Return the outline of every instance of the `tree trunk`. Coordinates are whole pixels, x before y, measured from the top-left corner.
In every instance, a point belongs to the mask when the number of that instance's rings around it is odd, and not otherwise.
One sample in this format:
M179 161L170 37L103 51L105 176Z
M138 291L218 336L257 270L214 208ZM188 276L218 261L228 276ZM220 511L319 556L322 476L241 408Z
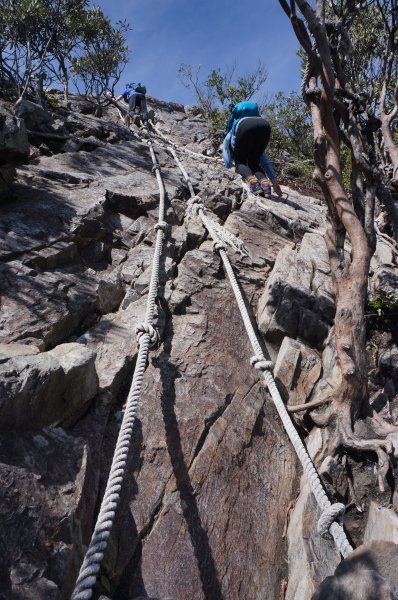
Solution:
M394 141L391 129L391 125L398 115L398 82L396 82L393 94L394 107L392 109L388 114L386 111L387 93L388 87L391 82L392 57L390 57L385 77L381 91L379 102L379 108L381 120L381 127L384 144L384 149L387 154L393 168L392 179L394 183L398 184L398 147Z
M68 71L64 62L60 60L60 66L62 71L63 77L62 79L64 88L64 99L66 103L68 103L69 95L69 82Z
M389 115L382 113L381 116L381 120L382 124L381 127L384 143L384 147L385 151L388 155L390 161L393 168L393 172L392 179L394 184L398 185L398 146L394 142L393 136L391 130L391 119Z
M376 181L374 170L376 163L372 129L365 132L359 120L361 112L353 101L352 91L345 88L345 75L337 53L332 56L330 41L325 26L325 0L317 0L315 11L307 0L279 0L282 7L291 20L296 35L307 55L315 74L312 80L306 79L306 84L310 83L310 91L303 91L310 106L314 125L316 167L314 176L322 188L328 209L331 226L327 230L325 239L330 259L336 305L335 324L335 342L342 380L331 406L328 422L334 429L330 449L333 453L339 446L375 451L379 460L379 487L384 490L384 480L389 466L387 454L392 451L392 444L384 438L392 428L373 412L368 400L367 380L365 311L370 260L375 246L374 215ZM348 135L349 144L356 173L356 182L363 180L359 190L363 206L359 216L355 211L353 202L345 192L341 170L339 129L335 119L335 109L342 112L342 121ZM355 433L355 421L360 418L367 418L369 438L364 439ZM336 102L335 93L336 83L347 97L346 102ZM347 237L351 245L350 253L343 247ZM306 23L296 14L296 6L300 9ZM320 78L321 90L316 86Z

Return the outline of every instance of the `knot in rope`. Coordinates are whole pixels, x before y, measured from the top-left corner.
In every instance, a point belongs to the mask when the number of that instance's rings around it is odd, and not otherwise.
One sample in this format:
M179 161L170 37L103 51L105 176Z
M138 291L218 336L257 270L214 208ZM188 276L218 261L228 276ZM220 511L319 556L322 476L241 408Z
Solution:
M198 196L192 196L188 201L187 203L186 214L188 217L196 216L198 215L200 211L204 209L204 205L202 199Z
M341 503L333 503L327 508L323 511L318 521L317 528L318 531L321 536L329 540L331 537L329 530L334 521L341 522L343 515L345 511L345 505Z
M218 241L214 241L213 244L213 252L217 253L221 250L227 251L227 247L226 244L223 243Z
M273 369L273 361L269 361L264 358L264 356L260 355L254 355L250 360L251 365L256 369L262 371L272 371Z
M159 340L159 336L155 328L151 324L144 322L137 324L135 329L137 338L137 342L138 346L140 345L142 338L145 334L148 334L150 339L150 348L157 344L158 340Z
M156 231L160 230L165 231L167 227L167 223L164 221L159 221L154 227L155 231Z

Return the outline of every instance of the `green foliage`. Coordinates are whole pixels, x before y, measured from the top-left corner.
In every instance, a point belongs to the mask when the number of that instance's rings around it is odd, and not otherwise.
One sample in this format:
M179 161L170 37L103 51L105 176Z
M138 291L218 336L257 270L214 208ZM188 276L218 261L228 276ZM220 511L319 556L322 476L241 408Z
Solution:
M178 76L184 86L192 91L199 106L208 123L210 135L214 138L225 130L225 123L228 117L230 105L245 100L249 100L261 90L267 78L266 67L260 62L252 72L245 75L236 76L236 63L222 71L218 68L212 70L206 78L202 79L200 66L193 70L192 65L182 64L179 69Z
M376 311L378 318L383 318L389 314L390 312L398 310L398 295L393 294L392 292L388 293L389 292L380 291L377 296L374 297L368 301L368 306L372 309Z
M46 97L47 105L53 110L55 110L59 108L59 103L58 96L54 93L50 93L52 94L47 94Z
M257 98L261 113L271 122L271 140L267 151L272 159L283 166L284 174L308 180L312 179L313 163L313 138L311 117L307 107L299 95L293 92L287 95L279 91L270 103ZM219 143L225 135L225 127L230 111L230 106L242 101L253 98L261 92L267 77L266 69L260 62L256 69L243 76L235 77L236 64L224 71L219 68L213 69L206 78L201 77L200 66L194 71L190 65L182 64L179 70L179 77L185 86L193 92L200 110L207 120L210 137ZM286 152L289 157L290 162L286 160Z
M312 180L312 178L314 167L313 162L308 160L304 161L300 161L294 162L294 158L292 163L287 163L282 169L283 173L281 174L291 177L308 181Z
M218 102L220 106L226 108L231 104L235 104L242 101L251 99L256 92L260 89L267 79L267 73L263 64L259 63L256 69L252 72L244 76L240 76L234 79L235 65L224 73L218 68L211 71L205 82L206 87L212 94Z
M313 138L311 117L307 107L299 95L294 92L287 95L279 91L271 102L262 107L262 112L270 122L272 130L269 152L272 157L277 158L281 158L283 152L288 152L295 160L308 159L313 158Z
M128 51L126 41L127 23L119 22L114 26L99 7L89 7L89 0L0 0L0 87L16 97L23 97L27 94L41 96L36 90L34 80L36 76L46 72L48 84L56 80L63 84L67 95L70 73L72 69L77 80L83 84L86 92L98 94L111 87L113 81L120 77L121 71L126 63Z
M76 85L81 80L84 85L86 94L99 97L108 91L112 91L112 82L119 79L128 58L128 48L126 42L126 34L129 28L126 22L118 21L114 27L110 20L99 7L94 7L87 12L85 27L82 33L82 49L79 56L71 58L72 70L76 78Z

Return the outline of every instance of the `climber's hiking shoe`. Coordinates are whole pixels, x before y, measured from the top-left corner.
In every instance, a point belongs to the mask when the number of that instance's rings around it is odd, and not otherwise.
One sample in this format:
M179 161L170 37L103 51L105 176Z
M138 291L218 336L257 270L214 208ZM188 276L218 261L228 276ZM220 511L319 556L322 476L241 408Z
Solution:
M262 193L262 189L260 183L256 177L255 176L251 176L247 178L246 183L247 183L249 188L249 192L254 194L255 195L259 195Z
M268 179L265 178L260 181L261 188L262 192L262 195L266 198L270 199L271 197L271 185Z

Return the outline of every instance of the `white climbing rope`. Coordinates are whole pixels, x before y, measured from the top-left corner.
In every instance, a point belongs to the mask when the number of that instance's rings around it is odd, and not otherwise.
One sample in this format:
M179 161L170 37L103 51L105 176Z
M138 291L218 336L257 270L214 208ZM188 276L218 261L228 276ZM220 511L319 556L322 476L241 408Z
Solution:
M170 147L169 150L181 172L187 184L191 197L188 203L186 212L188 217L196 216L199 206L203 214L203 218L206 222L206 229L211 229L220 240L241 254L241 256L251 256L242 241L233 234L224 228L214 220L208 218L205 214L205 209L199 196L195 196L195 192L191 181L183 165L179 159L174 149ZM199 204L195 204L197 200Z
M192 207L196 207L196 213L200 218L213 239L215 251L219 253L230 281L254 354L250 361L253 367L263 372L263 377L285 429L302 465L304 471L307 477L316 500L322 512L321 516L318 522L318 531L324 537L330 533L339 551L344 558L350 554L353 549L348 540L341 522L345 507L343 503L331 503L327 495L313 463L293 423L278 391L272 372L273 364L265 358L247 308L238 282L229 259L224 241L214 229L212 221L206 217L203 203L199 197L195 195L187 174L184 168L181 169L181 162L176 161L189 187L191 198L188 203L187 212L192 214Z
M272 374L272 362L266 360L260 345L238 283L226 250L227 243L242 253L242 248L231 242L231 238L238 239L206 216L203 202L195 193L192 183L186 170L174 150L175 144L169 140L157 130L154 124L150 122L151 126L166 143L187 184L191 197L188 202L187 215L198 214L213 240L215 251L219 252L233 289L246 330L254 351L251 363L253 367L263 372L263 376L279 415L307 476L317 502L322 512L318 525L318 531L324 538L330 532L340 553L344 558L350 554L353 549L348 540L341 523L345 507L340 503L331 503L328 498L316 469L300 437L297 432L279 393ZM205 156L197 155L201 158Z
M158 182L160 195L158 223L155 227L156 233L156 238L146 311L145 321L136 326L137 341L139 348L135 370L114 454L106 488L97 520L91 540L83 561L71 600L86 600L92 597L92 592L112 527L120 497L121 486L123 479L141 391L143 378L148 358L149 348L158 342L158 333L154 327L155 305L157 295L159 276L159 267L162 250L164 234L167 225L164 220L165 210L165 190L156 157L151 140L147 140L153 164L153 168Z

